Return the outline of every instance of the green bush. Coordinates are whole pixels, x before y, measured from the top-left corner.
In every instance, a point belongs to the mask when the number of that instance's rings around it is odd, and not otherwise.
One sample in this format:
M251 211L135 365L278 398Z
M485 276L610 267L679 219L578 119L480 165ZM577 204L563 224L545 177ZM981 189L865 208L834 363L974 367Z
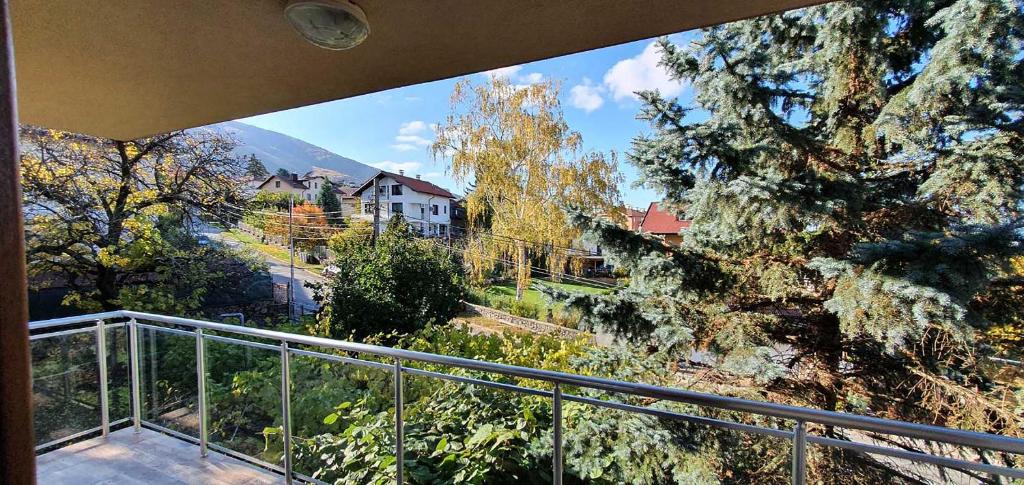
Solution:
M405 222L399 217L394 217L374 246L365 238L332 239L331 248L337 256L334 264L340 269L329 283L330 290L325 297L323 288L318 289L317 298L325 304L317 323L310 331L315 334L344 339L353 337L359 339L379 333L410 333L430 323L446 323L459 312L466 290L462 266L454 254L428 241L413 238Z

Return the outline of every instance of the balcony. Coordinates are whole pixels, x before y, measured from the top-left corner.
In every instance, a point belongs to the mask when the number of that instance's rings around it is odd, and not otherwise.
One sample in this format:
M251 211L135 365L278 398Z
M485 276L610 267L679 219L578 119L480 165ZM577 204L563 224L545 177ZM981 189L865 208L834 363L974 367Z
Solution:
M40 483L105 483L143 482L148 483L218 483L321 482L296 464L291 394L308 383L298 382L291 368L297 359L308 359L325 366L350 366L383 375L393 399L393 444L390 456L380 457L396 481L403 482L406 442L403 417L404 393L410 379L429 381L436 379L551 399L551 474L554 483L561 483L564 468L563 403L601 407L784 440L790 444L792 483L805 484L808 448L816 446L872 455L889 463L902 463L925 481L973 482L990 477L1024 478L1024 470L992 464L984 458L987 452L1024 454L1024 439L762 402L600 378L197 320L127 311L119 311L30 323ZM208 401L212 388L225 378L217 367L227 363L244 370L255 353L274 357L274 372L280 374L278 415L264 418L264 445L255 447L222 430L211 431L211 423L224 411ZM654 402L674 401L711 411L728 411L768 417L787 426L773 428L659 409ZM158 375L172 375L195 384L172 390L156 384ZM427 364L432 368L465 369L498 378L491 380L424 369ZM843 428L852 439L839 439L809 432L827 427ZM903 440L923 444L929 452L911 451L898 445ZM501 380L507 376L538 383L531 388ZM613 399L617 396L645 398L642 406ZM175 349L175 358L169 358L166 349Z

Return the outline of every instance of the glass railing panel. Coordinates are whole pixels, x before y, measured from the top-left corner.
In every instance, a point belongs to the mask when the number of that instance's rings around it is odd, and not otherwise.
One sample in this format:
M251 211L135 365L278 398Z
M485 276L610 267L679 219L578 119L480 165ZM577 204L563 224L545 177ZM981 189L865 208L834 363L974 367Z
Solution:
M389 361L372 360L383 368L331 361L304 355L292 355L292 383L291 400L294 453L294 471L331 483L364 483L393 482L395 477L395 455L394 372ZM368 361L367 356L357 356Z
M37 445L43 444L79 433L101 425L98 366L96 348L97 335L94 329L77 333L44 337L31 341L34 428Z
M279 430L282 424L280 351L257 348L208 339L206 341L206 359L208 404L209 442L273 465L282 466L282 439Z
M892 483L898 478L903 483L966 485L981 483L1016 483L1012 479L988 474L981 471L965 469L890 456L815 444L808 444L808 454L807 483L825 483L834 482L841 478L847 479L852 483ZM882 446L902 451L919 452L979 464L985 464L1003 467L1014 467L1014 457L1005 454L922 440L879 435L835 428L831 436L864 445Z
M431 476L442 482L511 483L529 484L552 483L552 415L551 398L483 385L448 380L433 376L420 375L410 372L405 377L407 403L405 409L406 432L405 437L406 474L420 481L428 481ZM434 371L514 385L514 380L499 376L435 366Z
M178 333L150 328L140 327L138 333L139 337L140 367L140 383L142 411L143 418L147 421L196 438L199 436L199 422L197 392L196 347L193 332Z
M109 415L111 423L131 418L131 384L130 379L129 330L127 325L107 327L106 332L108 391Z
M784 420L760 419L741 413L719 412L695 406L616 393L601 392L565 386L562 412L564 472L565 482L604 483L620 483L641 477L652 483L791 483L791 438L786 435L793 425ZM709 420L740 425L755 426L778 431L778 436L719 426ZM628 409L610 407L617 404L634 406ZM577 397L604 402L578 402Z

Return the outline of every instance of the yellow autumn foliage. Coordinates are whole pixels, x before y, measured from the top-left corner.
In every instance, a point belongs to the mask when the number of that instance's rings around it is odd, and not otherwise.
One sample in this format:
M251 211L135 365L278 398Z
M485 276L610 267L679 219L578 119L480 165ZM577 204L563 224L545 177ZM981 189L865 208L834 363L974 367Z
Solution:
M621 180L615 155L584 151L581 135L568 127L560 107L558 84L548 81L525 86L514 85L504 78L495 78L478 86L465 79L457 83L451 97L451 112L438 130L437 138L431 149L434 158L448 160L451 174L457 181L471 183L474 189L466 197L467 221L476 234L468 242L464 255L474 280L481 280L498 264L512 265L519 295L529 282L532 263L544 264L551 275L561 275L573 254L572 247L578 246L581 232L568 221L567 208L574 207L605 214L613 213L619 201L618 185ZM570 266L579 271L581 262Z

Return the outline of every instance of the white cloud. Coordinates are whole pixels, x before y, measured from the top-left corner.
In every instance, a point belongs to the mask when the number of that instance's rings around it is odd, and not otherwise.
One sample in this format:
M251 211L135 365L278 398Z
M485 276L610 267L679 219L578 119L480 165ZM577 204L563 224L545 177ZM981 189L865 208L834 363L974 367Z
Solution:
M658 90L663 96L670 97L677 96L682 92L684 87L683 83L671 79L667 71L657 63L662 59L660 50L655 42L651 42L645 48L642 53L637 56L619 61L604 75L604 83L613 98L618 101L630 98L637 99L635 91L650 90Z
M533 72L519 77L520 83L527 84L535 84L540 82L544 80L543 74L537 72Z
M434 132L434 125L429 125L425 122L420 120L406 122L401 124L397 134L394 139L395 143L390 147L398 151L410 151L429 146L433 141L420 133L430 132Z
M606 90L603 86L596 85L588 78L584 77L582 83L571 88L570 93L570 101L573 106L589 113L599 108L603 105L604 101L602 94Z
M418 135L399 135L395 137L395 141L400 144L409 144L421 146L427 146L431 144L431 140L430 140Z
M504 67L482 72L480 74L490 79L499 78L510 78L518 73L524 67L521 65L514 65L512 66Z
M416 134L425 130L429 127L424 121L418 120L406 122L400 125L399 132L400 135L409 135Z
M369 165L379 169L391 172L396 172L403 171L410 176L422 167L421 162L410 161L406 162L384 161L372 163Z
M545 78L543 74L538 72L532 72L519 75L523 69L523 65L515 65L482 72L479 74L491 80L500 78L508 81L517 89L523 89L528 86L542 82Z

